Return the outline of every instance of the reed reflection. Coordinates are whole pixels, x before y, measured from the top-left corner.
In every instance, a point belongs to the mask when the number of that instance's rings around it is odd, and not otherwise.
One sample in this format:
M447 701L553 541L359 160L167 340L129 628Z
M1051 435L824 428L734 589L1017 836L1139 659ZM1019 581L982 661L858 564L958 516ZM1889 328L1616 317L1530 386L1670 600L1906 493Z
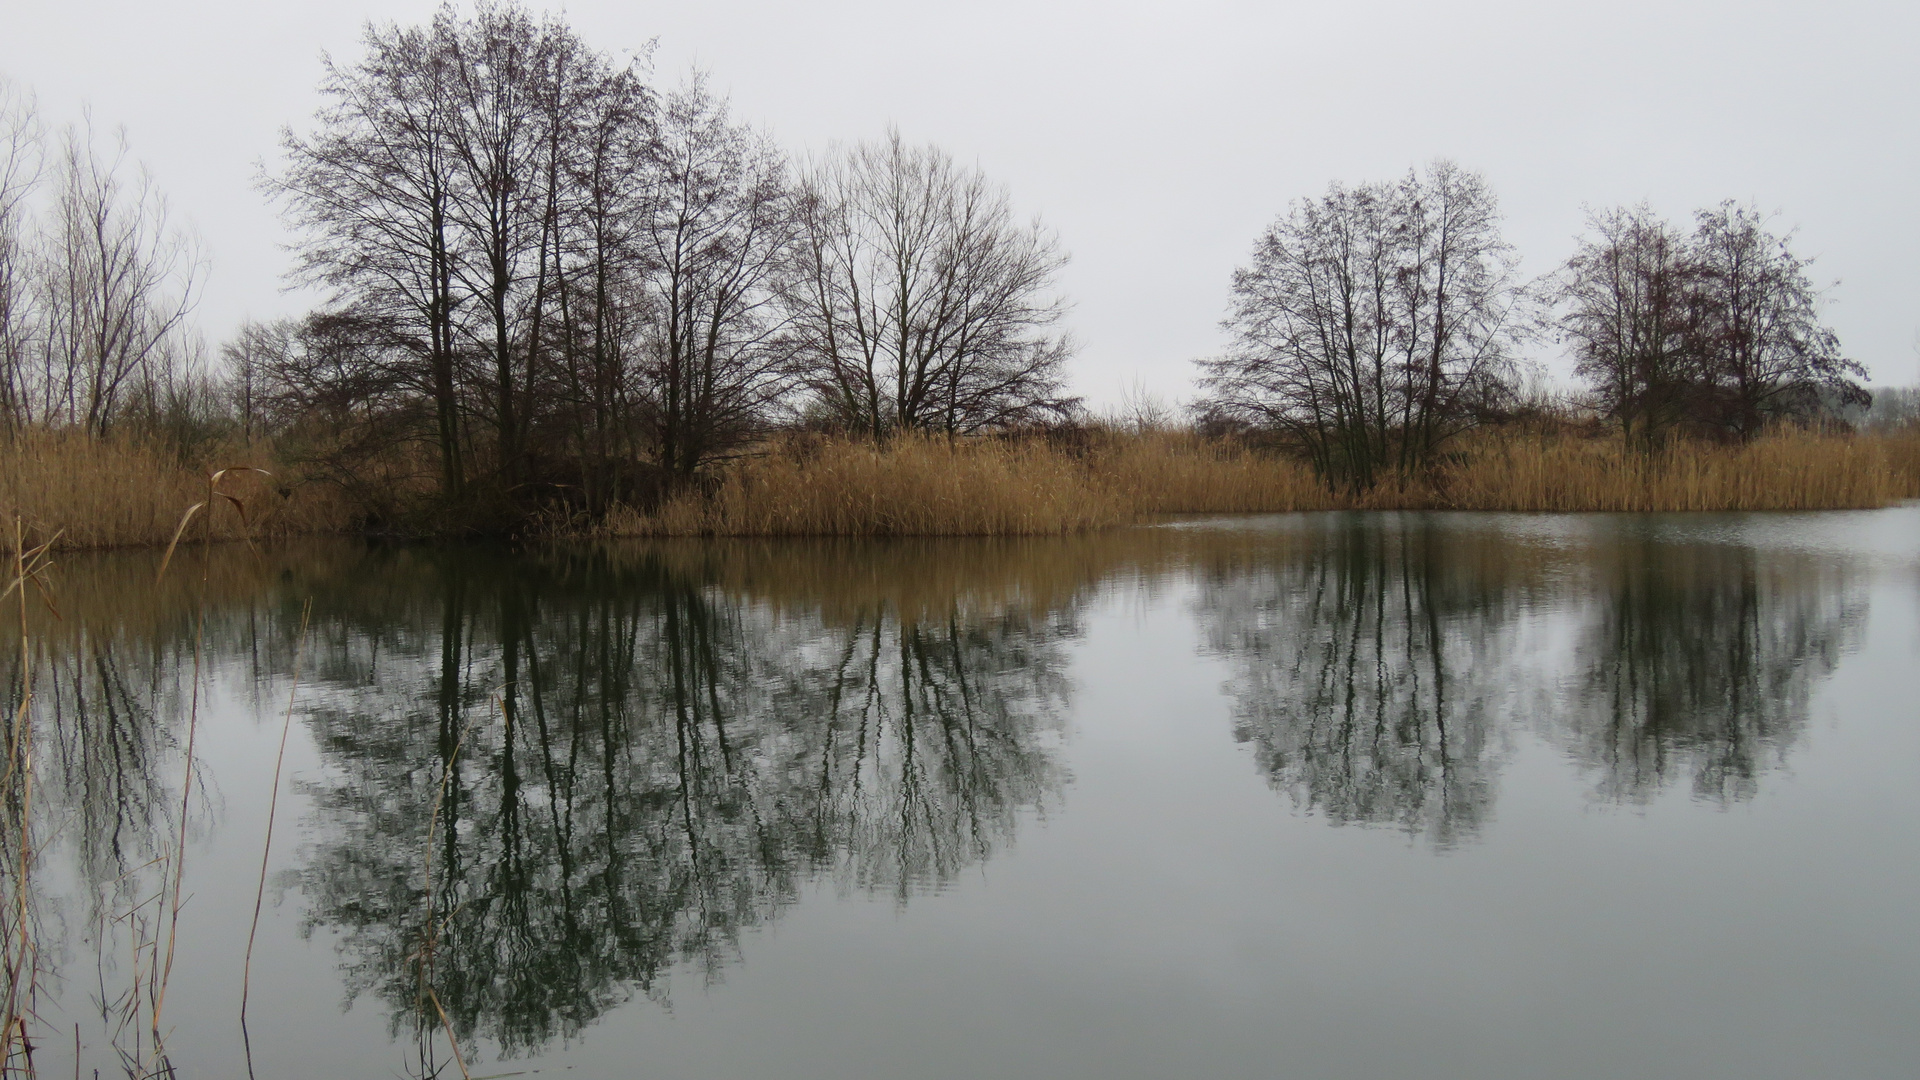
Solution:
M917 892L940 888L1011 839L1021 815L1049 805L1066 779L1056 756L1070 616L1014 606L936 614L887 602L848 602L844 620L728 592L711 566L687 565L665 553L603 553L526 564L470 555L405 556L382 580L415 621L396 636L391 612L368 611L367 631L336 634L327 705L311 717L331 775L312 790L324 834L301 877L311 927L340 931L350 995L370 993L390 1003L396 1027L434 1023L419 996L430 985L461 1040L486 1039L515 1054L573 1035L613 1005L637 995L664 996L667 971L684 962L714 979L737 952L740 932L773 918L815 880L904 902Z

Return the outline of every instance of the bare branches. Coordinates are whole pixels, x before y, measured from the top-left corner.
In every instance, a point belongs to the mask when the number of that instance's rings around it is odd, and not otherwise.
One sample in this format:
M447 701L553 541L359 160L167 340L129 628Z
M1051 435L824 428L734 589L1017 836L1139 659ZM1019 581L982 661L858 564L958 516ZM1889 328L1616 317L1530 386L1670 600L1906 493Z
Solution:
M935 149L908 147L896 136L839 153L796 186L774 141L738 122L699 74L662 100L646 87L639 62L623 65L583 44L564 24L512 5L480 5L469 15L444 7L426 28L369 27L364 60L329 65L312 134L286 136L287 166L264 181L301 234L301 277L334 290L333 311L371 329L392 357L358 367L389 372L400 395L389 415L419 415L432 402L447 496L479 477L512 501L563 491L597 513L643 484L681 483L743 445L804 396L832 422L882 436L899 429L971 431L1068 411L1061 371L1073 345L1056 327L1064 309L1052 281L1065 256L1041 225L1016 221L1004 190ZM279 379L317 401L340 372ZM253 346L238 342L234 356L249 364Z
M639 236L647 266L645 283L654 326L647 339L645 394L650 439L661 467L684 476L752 434L787 387L787 343L780 338L789 318L778 303L779 274L791 248L791 195L784 156L767 137L731 120L726 100L715 97L698 72L664 102L652 155L650 192Z
M90 117L58 134L51 163L44 161L45 141L29 96L0 85L0 413L8 425L32 423L82 427L101 436L130 418L151 422L163 418L194 382L195 354L185 326L204 266L190 236L170 223L167 206L146 172L131 162L124 133L116 133L108 150L99 149ZM47 180L48 197L44 205L34 198Z
M1517 347L1523 335L1525 293L1515 278L1516 257L1500 235L1497 201L1482 177L1441 160L1396 184L1333 185L1321 199L1301 201L1259 238L1251 264L1234 272L1232 309L1224 325L1234 337L1232 352L1203 364L1204 407L1220 419L1278 428L1296 438L1328 481L1365 489L1390 473L1404 475L1425 466L1443 442L1509 396Z
M1055 331L1066 307L1052 286L1065 258L1052 235L1037 222L1018 223L1004 188L957 164L939 148L908 146L894 130L884 140L840 150L814 167L802 186L797 212L798 244L787 291L801 370L819 408L841 426L882 436L903 428L963 432L1067 411L1074 403L1062 396L1062 366L1072 351L1071 340Z
M1787 239L1768 232L1765 218L1751 208L1727 203L1698 213L1691 237L1642 206L1595 212L1588 236L1560 272L1561 334L1573 346L1577 373L1595 387L1604 410L1632 437L1652 449L1674 425L1685 423L1751 438L1772 418L1813 415L1828 405L1865 404L1866 393L1852 380L1865 377L1864 367L1840 354L1837 338L1818 318L1820 293L1808 276L1809 261L1792 254Z

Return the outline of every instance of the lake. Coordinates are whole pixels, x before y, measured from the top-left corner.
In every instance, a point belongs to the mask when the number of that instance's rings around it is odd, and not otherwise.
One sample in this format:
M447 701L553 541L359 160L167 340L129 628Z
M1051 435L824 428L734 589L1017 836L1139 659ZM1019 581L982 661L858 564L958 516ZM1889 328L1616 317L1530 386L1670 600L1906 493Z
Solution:
M1920 505L1864 513L1652 516L1357 513L1217 519L1050 539L676 542L545 549L374 547L346 540L180 553L158 587L154 552L65 556L53 585L60 619L35 610L34 926L38 1068L116 1076L154 1066L152 1006L178 1075L284 1077L547 1075L668 1078L1287 1077L1912 1077L1920 1062ZM178 926L165 913L186 810Z

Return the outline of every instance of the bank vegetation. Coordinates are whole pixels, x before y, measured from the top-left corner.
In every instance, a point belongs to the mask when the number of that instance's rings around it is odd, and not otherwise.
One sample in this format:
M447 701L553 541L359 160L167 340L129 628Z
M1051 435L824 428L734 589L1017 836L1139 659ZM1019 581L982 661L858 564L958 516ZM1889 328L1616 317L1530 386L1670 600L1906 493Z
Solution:
M30 93L0 84L0 510L71 546L165 544L213 469L230 468L235 506L215 524L218 536L360 530L399 535L1044 534L1185 514L1395 507L1537 510L1794 509L1873 506L1915 495L1912 395L1873 396L1820 314L1824 291L1785 233L1753 207L1722 203L1677 226L1643 206L1596 210L1572 257L1544 278L1523 277L1487 179L1444 159L1390 181L1335 185L1282 211L1230 279L1223 351L1198 362L1195 398L1183 408L1101 419L1067 391L1074 356L1060 239L980 169L896 131L799 155L740 119L698 71L662 86L645 59L597 49L563 20L506 3L442 8L423 24L369 23L357 56L321 59L319 111L284 132L280 152L256 179L294 236L291 279L324 299L306 315L248 323L210 347L192 324L208 263L119 134L42 124ZM1556 347L1571 360L1580 389L1543 393L1534 357Z

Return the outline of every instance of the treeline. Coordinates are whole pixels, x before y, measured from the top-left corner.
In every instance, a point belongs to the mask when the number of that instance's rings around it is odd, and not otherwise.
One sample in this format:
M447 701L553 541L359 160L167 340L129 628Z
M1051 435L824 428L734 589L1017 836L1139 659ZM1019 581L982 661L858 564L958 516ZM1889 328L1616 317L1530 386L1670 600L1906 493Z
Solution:
M936 148L910 145L895 132L796 164L766 135L739 121L698 74L665 92L649 84L645 64L594 49L557 18L484 2L467 15L446 6L425 26L369 26L358 61L324 63L323 106L305 130L285 133L283 164L261 178L297 235L297 280L328 290L328 306L303 319L248 327L229 350L247 422L322 453L370 455L414 442L430 445L440 493L453 500L482 491L536 499L564 489L594 511L695 473L780 423L803 422L881 437L909 429L957 434L1066 414L1063 367L1072 347L1056 326L1063 309L1052 279L1065 258L1045 227L1017 216L1004 189Z
M1357 490L1424 472L1448 440L1472 427L1540 411L1527 391L1525 348L1557 340L1569 349L1588 391L1582 411L1616 422L1628 441L1655 452L1676 432L1750 440L1769 425L1865 407L1864 367L1845 356L1818 312L1821 296L1803 259L1756 209L1730 202L1697 212L1691 233L1666 222L1645 205L1594 212L1572 258L1543 280L1522 280L1515 250L1502 236L1496 196L1482 176L1441 160L1396 182L1331 187L1323 197L1298 202L1258 238L1251 262L1234 273L1226 355L1201 362L1204 416L1217 426L1278 430L1305 452L1325 479Z
M909 144L896 133L798 158L736 116L698 73L663 90L645 61L592 47L558 17L486 2L468 11L445 5L425 25L369 24L356 59L322 58L321 105L257 179L294 234L293 280L325 298L306 316L245 325L210 358L187 322L204 264L120 139L105 152L87 124L48 135L25 94L0 92L0 424L9 432L63 430L136 441L196 467L234 445L270 449L280 474L342 491L363 517L425 516L427 526L507 526L556 509L598 522L619 506L648 513L691 492L719 493L734 460L795 429L835 433L855 443L1047 428L1056 449L1086 445L1087 414L1065 388L1073 344L1057 279L1066 255L1044 224L1018 215L1005 188L935 147ZM1232 278L1225 353L1200 361L1195 431L1305 462L1330 493L1439 492L1474 428L1579 417L1655 459L1675 436L1744 442L1780 423L1832 419L1887 423L1914 410L1868 407L1863 372L1823 322L1809 262L1753 207L1722 203L1680 228L1643 206L1595 211L1572 258L1542 279L1524 278L1486 179L1444 160L1396 181L1335 186L1281 214ZM1575 399L1545 392L1528 355L1556 344L1569 352L1586 389Z

